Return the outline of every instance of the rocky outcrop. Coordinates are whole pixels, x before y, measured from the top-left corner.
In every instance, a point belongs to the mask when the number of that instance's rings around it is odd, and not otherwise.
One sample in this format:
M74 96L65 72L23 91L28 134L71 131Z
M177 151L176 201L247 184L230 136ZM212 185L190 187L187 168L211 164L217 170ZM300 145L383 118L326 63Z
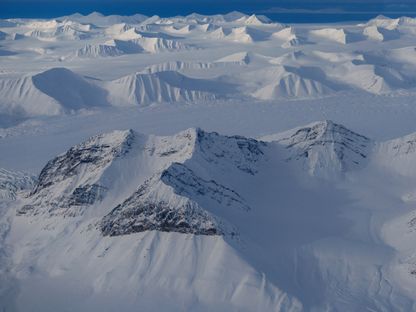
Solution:
M20 172L15 172L0 168L0 200L15 200L18 195L23 192L29 192L33 186L35 182L35 178L30 175Z
M94 204L102 199L107 190L106 186L100 184L100 178L108 166L116 159L122 157L129 152L134 139L134 133L129 130L127 131L117 131L107 134L95 136L85 142L71 148L65 153L51 160L40 173L38 181L35 186L28 199L28 204L22 207L17 213L21 215L28 214L33 215L47 213L54 215L75 215L81 212L86 206Z
M223 233L214 217L204 210L195 202L185 197L173 194L172 189L163 184L157 175L143 183L134 194L104 217L100 224L100 228L103 234L112 236L129 234L151 230L155 230L167 232L174 232L201 235L219 235Z

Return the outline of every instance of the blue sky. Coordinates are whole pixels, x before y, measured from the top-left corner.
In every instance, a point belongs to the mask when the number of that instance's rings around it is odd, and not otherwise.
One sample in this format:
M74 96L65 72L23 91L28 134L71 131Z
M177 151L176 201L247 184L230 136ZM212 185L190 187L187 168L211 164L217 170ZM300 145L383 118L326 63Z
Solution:
M274 19L279 19L285 22L326 21L349 20L363 20L379 14L394 16L411 15L416 16L416 0L327 0L321 1L311 0L291 1L285 0L281 1L277 0L82 0L0 0L0 17L55 17L78 12L86 14L96 10L105 14L116 14L127 15L138 13L149 15L157 14L162 16L183 15L195 12L206 14L226 13L233 10L237 10L247 13L258 13L267 15Z

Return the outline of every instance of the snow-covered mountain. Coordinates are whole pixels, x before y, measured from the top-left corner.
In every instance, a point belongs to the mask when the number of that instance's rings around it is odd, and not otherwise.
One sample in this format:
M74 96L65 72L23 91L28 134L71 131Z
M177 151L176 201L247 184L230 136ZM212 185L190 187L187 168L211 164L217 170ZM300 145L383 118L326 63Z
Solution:
M93 12L87 15L84 15L77 13L71 15L58 18L58 20L68 20L75 21L81 23L91 23L97 26L101 26L101 27L115 24L120 23L124 23L135 24L140 23L144 21L149 17L141 14L137 14L130 16L110 15L106 16L98 12Z
M304 38L300 38L296 33L295 29L292 27L286 27L282 29L275 32L271 35L271 38L281 40L282 42L281 46L284 48L289 48L294 46L298 46L306 41Z
M259 70L257 74L262 77L263 81L261 87L255 90L252 94L253 97L264 100L268 100L282 98L303 98L324 96L335 93L346 88L346 86L332 81L327 77L325 73L318 68L305 66L298 67L286 66L278 66L270 66L266 69Z
M8 114L19 113L26 115L53 115L108 106L145 106L156 103L207 101L222 98L233 92L233 85L210 79L197 79L188 77L178 72L178 70L189 68L207 68L216 64L200 64L195 67L192 63L187 64L175 63L167 63L156 66L137 73L109 81L100 81L96 79L86 78L79 75L66 68L53 68L41 73L20 78L8 79L0 79L0 86L2 86L0 93L3 97L3 112Z
M66 153L59 156L48 163L42 171L34 189L27 200L29 204L20 209L18 215L76 215L83 212L78 210L96 203L104 199L108 190L121 189L121 186L114 186L115 181L113 177L107 176L113 172L123 176L123 183L133 183L127 179L132 175L140 175L139 171L133 174L129 168L124 174L120 169L123 158L128 158L128 162L133 162L135 157L138 164L150 157L149 164L142 164L151 174L126 201L114 211L125 210L124 206L133 206L148 205L154 209L159 208L169 210L174 206L179 206L193 210L198 210L194 204L180 204L182 199L179 195L177 200L174 194L192 196L204 195L220 204L245 210L249 209L239 194L232 190L212 180L205 180L199 177L182 163L193 157L202 157L205 162L217 164L219 155L225 156L224 166L233 166L237 169L252 175L258 170L252 165L264 154L260 147L265 144L237 137L222 137L214 133L206 133L198 129L190 129L173 137L144 139L143 136L132 131L118 131L94 137L85 142L75 146ZM142 155L147 152L151 155ZM156 204L151 202L157 200Z
M317 37L321 39L336 42L342 44L346 44L350 42L347 32L343 29L329 28L322 28L324 29L313 30L309 33L314 37Z
M155 53L167 51L177 51L193 49L193 47L185 44L177 40L167 39L156 35L153 37L144 37L136 39L131 40L132 42L137 44L142 47L143 50L150 53Z
M266 136L263 139L267 141L274 141L286 147L288 155L286 161L299 161L301 164L311 175L326 178L335 178L343 174L348 171L363 167L366 163L373 144L370 139L354 132L341 125L336 124L331 121L325 121L312 124L275 135Z
M78 210L84 206L93 204L97 202L104 196L106 191L110 186L103 185L99 182L100 178L111 163L116 159L128 153L134 135L129 131L124 132L117 132L92 138L85 142L70 149L67 153L60 156L49 162L40 174L39 179L30 195L29 204L25 206L17 213L35 215L42 214L55 215L75 215L79 213Z
M20 192L29 191L33 188L35 181L34 177L30 175L20 172L9 171L2 168L0 168L0 200L15 200L19 196Z
M200 70L213 68L217 66L218 66L218 64L207 62L190 62L174 61L172 62L166 62L149 66L144 69L139 73L152 73L170 71L175 71L179 72L189 70Z
M185 311L266 311L403 311L416 311L416 261L415 250L416 228L415 105L416 79L415 18L392 18L380 16L364 23L281 24L262 16L233 12L224 15L150 16L108 16L95 12L88 15L75 14L51 19L25 18L0 19L0 247L0 311Z
M349 25L319 25L307 26L273 23L265 17L234 12L226 15L216 15L210 16L195 14L165 18L136 15L128 17L118 16L106 16L95 12L85 16L78 14L52 19L19 19L10 26L0 27L1 55L8 64L5 72L0 77L1 113L11 115L22 114L19 110L29 115L54 115L63 113L62 103L46 97L31 87L31 75L28 70L9 72L13 68L16 57L31 61L34 57L40 65L30 72L41 73L53 68L64 67L104 81L114 81L122 77L132 77L145 72L179 71L183 75L198 78L196 90L211 89L212 78L216 78L227 86L234 85L226 96L242 101L269 101L292 99L309 99L338 96L339 91L359 95L365 92L378 95L414 94L416 87L415 63L411 42L416 33L415 26L412 19L393 19L379 17L365 24ZM147 96L152 91L140 91L140 97L146 102L161 103L167 101L202 99L206 102L217 102L220 98L187 91L170 90L171 95ZM101 88L92 89L89 96L102 99L102 103L93 106L107 106ZM148 76L150 87L159 90L154 84L159 78ZM24 103L29 96L35 105ZM116 98L130 97L127 93ZM81 102L76 106L88 107ZM163 81L159 88L165 88ZM104 66L101 71L97 65Z
M106 92L85 78L65 68L53 68L43 72L26 76L21 78L0 79L0 94L2 98L2 104L1 111L8 113L13 113L29 115L53 115L65 112L75 111L84 108L88 108L107 105Z
M185 76L176 71L158 71L154 73L138 73L117 79L106 84L106 88L109 92L110 101L116 105L126 106L135 105L145 106L153 103L172 102L187 102L208 100L212 100L222 96L221 84L214 81L210 81L201 79L196 79ZM217 90L214 86L218 86Z
M9 236L15 252L4 256L15 275L13 283L23 290L16 305L20 310L34 305L46 309L58 305L63 295L78 299L81 295L60 284L76 283L81 292L90 288L95 290L88 295L88 309L97 309L103 304L103 296L111 296L110 308L120 303L127 310L139 307L151 310L156 308L152 297L161 292L156 309L164 311L183 307L201 311L215 307L227 311L252 311L259 308L265 311L295 311L319 309L323 306L338 307L376 306L384 299L378 293L373 302L357 303L368 295L360 283L349 281L333 290L328 283L343 280L342 270L348 269L351 277L357 274L369 276L378 271L380 265L372 263L372 246L365 263L356 262L353 255L339 255L339 246L328 243L295 246L319 228L333 235L335 240L345 240L349 235L336 214L320 215L322 221L317 221L296 198L289 190L302 192L310 205L321 211L316 204L331 205L332 196L326 194L329 184L302 186L307 178L331 178L331 183L339 183L346 172L361 174L372 161L379 166L379 158L387 153L392 159L403 153L409 155L410 138L384 143L374 143L369 139L331 121L322 121L267 137L268 143L239 136L225 136L196 129L189 129L172 136L147 136L131 130L115 131L91 137L48 162L40 174L29 196L17 199L14 219L9 219ZM288 222L293 225L300 223L304 228L299 238L285 237L291 247L283 245L284 238L270 239L286 230L283 225ZM316 287L309 280L312 273L303 270L303 265L322 277L318 281L325 291L322 299L310 301L308 293ZM294 288L285 275L292 265L294 249L297 254L296 263L301 266L295 277L303 283ZM37 285L46 285L37 293L52 292L58 300L54 302L41 301L30 295L34 291L34 279ZM326 255L343 261L321 267L313 261L326 261ZM404 296L394 293L400 308L406 310L409 305ZM288 209L298 210L291 220L284 206L289 204ZM342 292L347 292L354 298L346 303L342 298ZM75 308L82 310L86 308L83 302L76 300ZM196 303L191 298L203 295L205 299ZM350 248L358 248L361 243L350 241ZM336 230L324 223L337 221ZM383 264L383 275L387 273L388 264ZM131 291L122 293L127 284ZM281 265L272 265L274 260ZM260 189L252 185L263 185Z
M90 44L88 44L83 47L77 50L75 54L78 57L84 58L88 58L107 57L118 56L123 54L123 51L119 50L116 46L107 44L98 44L94 45Z
M384 167L388 168L394 172L398 173L404 176L415 177L416 175L416 168L414 164L414 157L416 150L416 137L415 132L406 136L399 138L394 139L384 142L378 146L378 154L377 161Z

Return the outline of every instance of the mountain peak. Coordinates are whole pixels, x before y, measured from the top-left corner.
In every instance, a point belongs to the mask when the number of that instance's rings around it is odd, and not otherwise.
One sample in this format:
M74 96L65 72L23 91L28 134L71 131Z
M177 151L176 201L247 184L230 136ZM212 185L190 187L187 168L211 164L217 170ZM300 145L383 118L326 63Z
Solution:
M87 15L87 17L102 17L105 16L101 13L96 11L93 11L93 12Z
M136 136L132 130L118 131L97 135L92 137L80 144L75 145L66 152L49 161L40 174L34 189L29 198L30 204L22 207L18 212L19 215L31 214L35 215L44 213L70 215L76 215L81 212L85 206L95 203L102 199L108 187L99 181L105 171L115 159L122 157L129 152Z
M340 124L335 123L330 120L325 120L323 121L315 122L305 126L291 130L296 132L288 138L282 139L281 142L292 142L287 145L292 146L300 143L307 142L313 142L321 140L336 140L336 139L348 136L358 137L364 140L368 140L369 139L348 129L344 126Z
M354 132L341 125L329 120L317 122L274 135L263 138L267 141L275 141L284 146L288 152L287 161L295 160L303 162L303 166L311 175L329 179L345 174L348 171L359 167L365 163L368 155L371 144L371 140L364 136Z
M253 162L257 161L259 151L255 146L257 141L239 137L226 137L214 132L206 132L199 128L191 128L169 137L154 137L153 144L151 148L153 157L169 158L165 166L159 166L158 171L140 185L137 190L102 219L100 226L103 235L115 236L153 230L201 235L221 235L226 234L235 235L235 230L210 211L209 207L221 207L246 211L250 210L242 196L232 189L214 180L214 176L207 179L203 176L215 167L222 167L226 170L235 170L246 173L255 174Z
M174 232L201 235L217 235L222 233L214 216L212 216L195 202L186 197L178 195L172 192L171 188L160 180L159 175L156 175L147 180L127 199L115 208L107 215L102 220L100 226L103 235L117 236L152 230L156 230L166 232Z
M251 15L245 19L245 24L250 25L260 26L261 25L270 23L270 21L267 17L263 16L255 15L257 14L253 14Z
M238 136L224 136L214 132L206 132L199 128L190 128L171 136L141 136L132 130L116 131L94 136L77 145L50 161L41 172L34 189L18 211L18 215L73 216L81 216L91 206L91 213L102 215L101 230L104 235L121 235L151 230L207 235L235 234L233 227L223 222L212 212L221 207L243 211L251 210L242 196L223 182L228 180L223 175L244 175L248 177L257 173L259 161L264 158L265 143ZM219 167L220 180L216 175L209 173Z
M112 161L112 159L125 155L129 150L135 135L134 131L130 129L131 130L116 130L108 133L96 135L91 137L84 142L76 145L68 150L66 153L62 154L49 162L42 171L40 175L38 184L33 193L37 193L42 188L51 184L50 181L46 181L43 179L50 176L50 174L56 175L71 176L81 170L82 165L88 166L92 165L97 166L103 166Z

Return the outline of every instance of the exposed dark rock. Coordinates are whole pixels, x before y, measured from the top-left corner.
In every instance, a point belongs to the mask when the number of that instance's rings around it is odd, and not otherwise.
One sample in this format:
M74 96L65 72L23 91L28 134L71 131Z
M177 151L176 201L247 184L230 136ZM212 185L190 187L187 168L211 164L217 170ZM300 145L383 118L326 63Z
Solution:
M198 206L195 202L186 199L174 201L174 204L169 203L162 199L157 199L157 196L152 196L152 192L160 186L158 183L159 177L155 176L147 181L130 197L111 211L108 215L103 218L100 224L100 228L104 236L111 235L109 236L123 235L150 230L155 230L167 232L174 232L201 235L221 235L222 231L218 228L216 220L209 214Z
M66 153L59 156L48 162L47 164L41 172L37 183L32 195L36 194L41 190L66 179L78 174L80 169L81 165L85 165L89 167L88 170L94 170L94 168L105 166L115 158L125 155L130 149L134 136L133 132L129 131L123 141L119 144L100 144L100 141L103 137L103 135L96 136L91 138L85 142L70 148Z
M213 180L208 181L196 176L194 172L183 164L175 163L161 174L161 180L166 184L173 187L175 193L190 198L194 198L199 196L203 196L207 199L211 199L221 206L231 206L235 205L245 210L250 210L250 207L247 205L239 194L233 190L222 185Z
M266 147L266 143L252 139L239 136L222 136L215 132L209 133L203 131L199 129L197 129L196 147L201 151L201 155L209 162L217 163L224 159L225 161L233 163L237 168L252 175L257 173L256 163L264 157L264 153L263 149Z
M107 134L99 135L92 137L86 141L71 148L65 153L48 162L40 174L34 189L28 198L29 203L18 210L17 215L36 215L42 213L47 213L53 215L75 216L82 212L87 206L92 205L102 200L107 191L106 187L102 186L95 182L97 178L102 174L107 166L117 158L124 156L129 152L132 146L134 138L134 133L130 130L128 131L117 131Z
M341 125L333 123L332 121L325 121L301 128L287 136L278 140L278 142L284 145L289 152L288 161L293 160L310 160L309 169L315 171L318 167L331 167L330 170L340 170L340 173L363 164L366 160L368 156L367 154L372 143L371 140L364 136L356 133L348 129Z
M95 184L91 185L87 185L80 187L76 188L69 198L68 201L68 206L74 206L91 205L101 200L102 200L103 196L106 191L105 187Z

